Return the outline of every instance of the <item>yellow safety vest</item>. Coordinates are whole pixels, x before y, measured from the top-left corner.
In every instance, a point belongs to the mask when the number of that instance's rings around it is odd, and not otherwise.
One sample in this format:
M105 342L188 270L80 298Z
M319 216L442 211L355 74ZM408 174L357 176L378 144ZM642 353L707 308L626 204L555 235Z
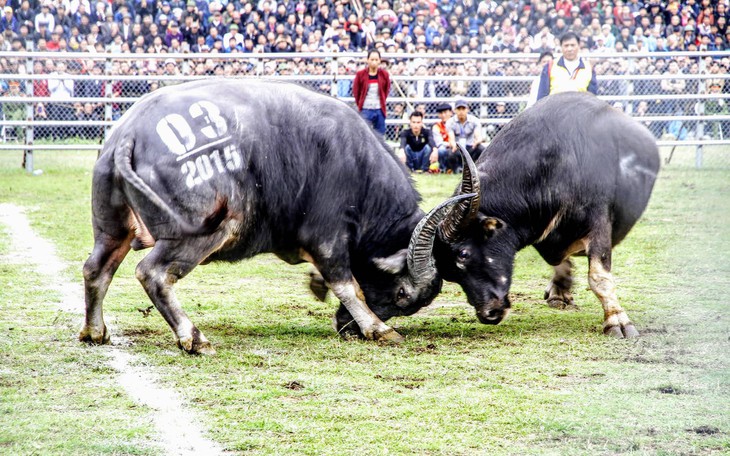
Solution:
M592 78L592 69L589 63L581 59L578 66L575 71L571 74L565 66L561 64L564 60L561 58L556 65L551 62L548 70L550 79L550 94L566 92L586 92Z

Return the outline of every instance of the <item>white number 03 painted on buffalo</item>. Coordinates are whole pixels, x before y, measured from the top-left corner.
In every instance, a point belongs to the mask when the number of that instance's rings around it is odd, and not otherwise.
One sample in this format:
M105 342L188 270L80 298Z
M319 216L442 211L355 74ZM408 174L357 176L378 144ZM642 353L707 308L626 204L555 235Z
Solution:
M183 162L180 171L185 177L187 187L192 188L210 179L217 174L222 174L240 169L242 164L241 156L235 145L230 143L231 137L228 133L228 126L225 118L221 116L219 107L208 101L198 101L189 106L188 113L195 124L204 123L198 130L204 138L204 144L197 146L197 135L183 115L177 114L170 114L166 116L157 123L156 131L171 153L177 155L177 162Z

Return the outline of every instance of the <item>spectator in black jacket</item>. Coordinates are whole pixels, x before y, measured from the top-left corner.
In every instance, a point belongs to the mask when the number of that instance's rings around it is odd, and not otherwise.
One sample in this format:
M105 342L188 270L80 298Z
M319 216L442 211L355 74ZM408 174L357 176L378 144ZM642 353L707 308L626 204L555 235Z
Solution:
M410 128L403 130L400 134L400 156L410 170L417 172L427 172L431 163L431 151L435 150L436 146L430 129L423 126L423 113L415 109L410 115L409 120ZM434 154L433 161L438 165L438 154Z

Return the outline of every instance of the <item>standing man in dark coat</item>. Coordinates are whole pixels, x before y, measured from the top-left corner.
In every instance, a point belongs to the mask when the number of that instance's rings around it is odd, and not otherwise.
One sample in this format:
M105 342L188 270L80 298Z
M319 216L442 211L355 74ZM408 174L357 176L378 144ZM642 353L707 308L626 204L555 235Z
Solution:
M379 51L375 50L368 51L367 67L357 72L353 82L353 93L357 107L364 119L374 127L381 135L385 135L386 101L391 85L390 77L387 71L380 67L381 63L381 56Z

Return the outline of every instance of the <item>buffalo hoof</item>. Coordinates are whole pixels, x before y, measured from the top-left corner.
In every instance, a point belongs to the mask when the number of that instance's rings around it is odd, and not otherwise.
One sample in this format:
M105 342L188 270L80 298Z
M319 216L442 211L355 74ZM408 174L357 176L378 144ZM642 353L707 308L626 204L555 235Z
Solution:
M389 328L384 331L378 331L373 334L373 339L379 342L383 342L393 344L399 344L405 341L405 338L393 329Z
M207 341L195 341L194 342L192 338L188 339L182 339L177 341L177 346L181 349L190 354L199 355L215 355L216 352L211 343Z
M181 349L190 354L209 355L215 355L216 352L212 345L198 329L194 328L192 336L183 338L177 339L177 346Z
M101 328L97 328L89 326L84 326L79 334L79 341L84 342L95 345L99 345L110 344L110 336L105 325L104 324Z
M573 303L572 299L567 301L561 298L553 298L546 300L549 307L560 310L578 310L578 306Z
M639 332L635 328L633 324L628 324L623 326L610 326L604 328L604 334L611 337L620 338L634 338L639 337Z

